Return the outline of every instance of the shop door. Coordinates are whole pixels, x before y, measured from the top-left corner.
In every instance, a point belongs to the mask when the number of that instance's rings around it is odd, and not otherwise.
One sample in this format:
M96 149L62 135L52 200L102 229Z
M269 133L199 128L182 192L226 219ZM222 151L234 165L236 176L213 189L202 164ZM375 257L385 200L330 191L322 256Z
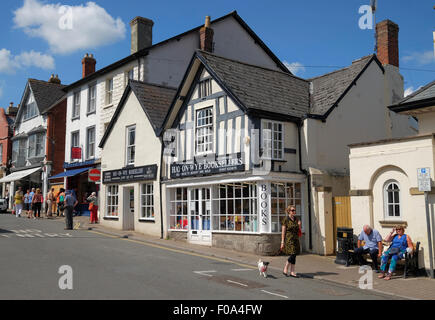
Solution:
M341 227L352 228L351 216L351 212L350 197L348 196L343 196L339 197L333 197L333 216L334 238L334 244L336 244L337 238L337 228Z
M123 217L123 230L134 230L134 190L133 186L128 188L124 188L124 192Z
M189 194L189 203L188 201L189 209L189 227L188 238L189 242L198 244L207 245L211 245L211 188L193 188L188 190Z

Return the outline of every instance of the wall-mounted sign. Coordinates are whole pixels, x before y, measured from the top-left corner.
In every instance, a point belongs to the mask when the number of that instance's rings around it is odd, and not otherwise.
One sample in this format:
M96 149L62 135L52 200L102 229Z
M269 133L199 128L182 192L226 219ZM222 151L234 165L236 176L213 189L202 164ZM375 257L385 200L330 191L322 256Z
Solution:
M117 170L103 171L103 184L110 183L127 182L134 181L151 180L155 180L157 175L157 165L149 165L147 166L135 167L129 168L125 168Z
M71 158L72 160L77 159L82 159L82 149L79 147L72 147L71 150Z
M171 164L170 169L170 174L171 178L181 178L185 177L206 175L224 173L238 171L245 171L245 165L244 160L242 154L234 154L228 155L224 157L220 157L217 159L209 159L205 158L194 163L175 163Z
M420 192L430 192L431 190L431 181L430 168L418 168L417 176L418 182L418 187Z
M260 233L269 233L271 228L270 219L270 201L269 203L270 195L270 183L267 182L263 183L258 183L258 200L260 224ZM275 232L279 230L271 230Z
M99 169L93 168L88 171L88 181L91 182L97 182L101 180L101 171Z

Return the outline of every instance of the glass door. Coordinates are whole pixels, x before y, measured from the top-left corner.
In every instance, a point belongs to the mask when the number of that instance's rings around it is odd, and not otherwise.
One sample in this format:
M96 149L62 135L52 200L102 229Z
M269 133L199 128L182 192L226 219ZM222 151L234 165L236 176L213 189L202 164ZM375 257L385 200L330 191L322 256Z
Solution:
M188 237L189 241L194 243L207 245L211 245L211 189L208 187L204 188L193 188L189 189L189 230Z

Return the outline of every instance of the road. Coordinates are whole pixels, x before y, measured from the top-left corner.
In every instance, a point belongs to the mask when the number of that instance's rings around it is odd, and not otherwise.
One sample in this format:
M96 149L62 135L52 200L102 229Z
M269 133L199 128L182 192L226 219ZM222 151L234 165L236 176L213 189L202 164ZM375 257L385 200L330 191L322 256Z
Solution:
M105 300L109 299L180 300L269 300L318 299L344 300L391 299L378 293L306 278L287 278L280 272L272 270L267 278L260 277L255 266L240 264L181 250L177 250L144 242L115 237L87 230L64 230L64 222L57 220L36 220L24 218L17 218L9 214L0 214L0 299L53 299L57 300L72 299L90 299ZM71 290L66 286L72 284Z

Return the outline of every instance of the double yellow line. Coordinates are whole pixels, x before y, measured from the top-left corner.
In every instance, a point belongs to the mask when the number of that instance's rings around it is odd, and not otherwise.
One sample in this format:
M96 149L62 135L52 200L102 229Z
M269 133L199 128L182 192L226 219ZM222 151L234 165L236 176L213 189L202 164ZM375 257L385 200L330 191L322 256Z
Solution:
M93 233L112 238L115 238L143 245L145 246L157 248L168 251L194 256L216 261L228 263L232 263L239 266L252 269L256 269L256 267L252 267L254 266L228 260L209 256L183 250L175 249L159 245L130 239L126 238L119 238L119 236L114 236L95 231L87 231Z

